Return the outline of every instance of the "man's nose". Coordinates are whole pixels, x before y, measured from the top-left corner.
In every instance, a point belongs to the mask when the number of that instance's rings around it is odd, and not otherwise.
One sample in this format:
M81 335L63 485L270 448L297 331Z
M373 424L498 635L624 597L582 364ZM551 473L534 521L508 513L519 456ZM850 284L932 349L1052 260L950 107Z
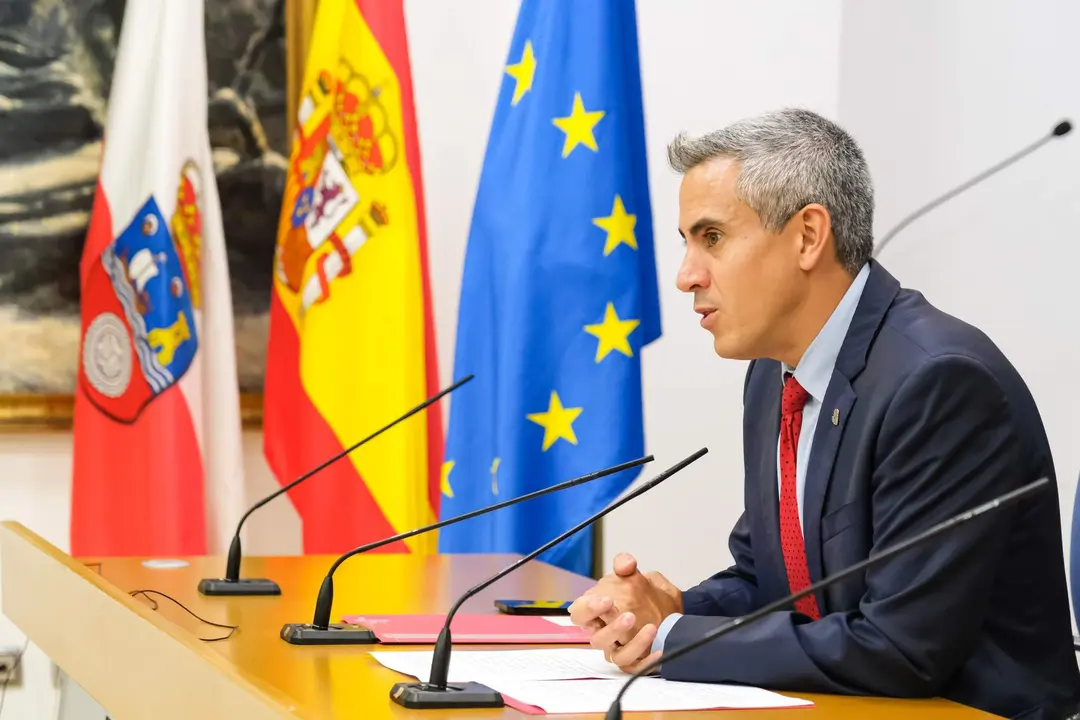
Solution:
M692 249L688 248L685 254L676 278L676 286L683 292L689 293L708 287L708 277L703 264Z

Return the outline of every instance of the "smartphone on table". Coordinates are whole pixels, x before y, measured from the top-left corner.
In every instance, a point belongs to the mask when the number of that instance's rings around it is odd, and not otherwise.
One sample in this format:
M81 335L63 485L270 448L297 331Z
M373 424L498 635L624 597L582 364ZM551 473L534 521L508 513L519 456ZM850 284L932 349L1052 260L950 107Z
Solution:
M495 607L502 613L516 615L540 615L544 616L561 615L569 615L569 608L572 601L550 600L504 599L495 600Z

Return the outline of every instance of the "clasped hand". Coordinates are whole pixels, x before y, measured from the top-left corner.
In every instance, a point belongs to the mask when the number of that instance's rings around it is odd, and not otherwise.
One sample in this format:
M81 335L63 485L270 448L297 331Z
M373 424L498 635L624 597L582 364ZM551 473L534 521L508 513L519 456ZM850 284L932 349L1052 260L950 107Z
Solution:
M683 611L681 592L658 572L640 573L635 557L623 552L614 558L613 573L606 575L570 605L570 617L574 624L585 629L590 634L590 646L603 650L605 658L626 672L635 672L657 658L661 652L651 653L651 647L661 623L670 614Z

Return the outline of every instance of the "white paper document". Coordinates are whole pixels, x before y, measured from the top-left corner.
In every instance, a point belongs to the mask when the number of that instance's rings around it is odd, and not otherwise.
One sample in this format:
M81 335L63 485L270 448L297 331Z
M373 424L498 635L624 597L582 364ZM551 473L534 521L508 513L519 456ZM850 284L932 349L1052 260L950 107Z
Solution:
M604 659L602 651L589 648L518 650L456 650L452 653L448 682L479 682L503 694L507 700L538 708L548 714L605 712L629 676ZM657 677L638 678L621 701L623 710L648 712L731 708L746 709L813 706L811 702L752 687L670 681ZM430 673L432 650L416 651L379 651L369 653L382 665L392 670L426 681Z
M686 710L787 708L812 706L812 702L780 695L760 688L670 681L657 677L644 677L635 681L621 700L621 707L624 712L652 712ZM548 714L589 713L606 713L625 680L597 679L543 681L517 681L506 679L497 684L483 683L503 694L507 698L538 708Z

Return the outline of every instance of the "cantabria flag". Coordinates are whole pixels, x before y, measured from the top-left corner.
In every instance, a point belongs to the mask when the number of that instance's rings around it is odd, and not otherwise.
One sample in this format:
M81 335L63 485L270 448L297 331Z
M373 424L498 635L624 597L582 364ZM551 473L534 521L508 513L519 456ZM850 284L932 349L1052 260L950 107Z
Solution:
M224 551L242 510L243 484L239 410L229 278L220 210L207 130L207 79L202 0L127 0L110 95L102 164L80 268L82 330L74 421L74 464L71 548L76 555L190 555Z

